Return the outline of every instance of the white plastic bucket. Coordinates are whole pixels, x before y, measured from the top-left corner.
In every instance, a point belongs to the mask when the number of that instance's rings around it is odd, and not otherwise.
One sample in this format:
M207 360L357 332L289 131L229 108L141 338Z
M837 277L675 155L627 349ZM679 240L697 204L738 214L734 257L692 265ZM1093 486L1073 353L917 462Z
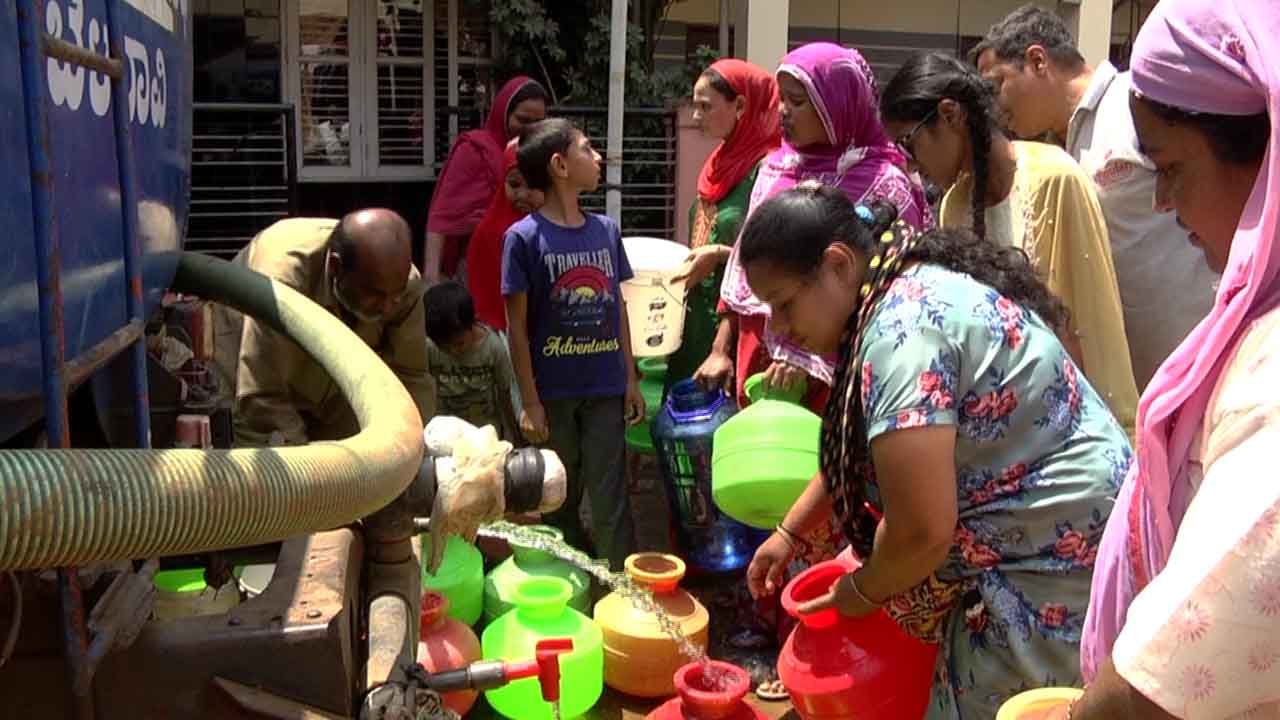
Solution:
M643 237L623 238L624 249L635 277L622 284L622 294L627 305L632 351L636 357L658 357L670 355L681 346L685 312L683 282L672 282L670 278L679 270L689 253L688 247L659 238Z
M251 598L262 594L272 579L275 571L275 564L246 565L240 577L240 584L247 597Z

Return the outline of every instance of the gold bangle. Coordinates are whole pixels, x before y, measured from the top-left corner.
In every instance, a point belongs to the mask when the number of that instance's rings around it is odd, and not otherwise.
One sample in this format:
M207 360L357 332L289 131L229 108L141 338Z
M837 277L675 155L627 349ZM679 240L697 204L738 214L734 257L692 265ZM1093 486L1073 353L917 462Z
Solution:
M859 588L856 579L857 570L853 573L849 573L849 582L852 589L856 596L864 603L873 607L879 608L884 606L884 602L876 602L867 597Z
M807 553L809 545L804 539L781 523L778 523L777 529L784 537L792 548L798 555L803 555Z
M783 538L784 542L788 547L793 556L799 555L798 550L793 542L786 534L786 533L780 530L775 530L775 534Z

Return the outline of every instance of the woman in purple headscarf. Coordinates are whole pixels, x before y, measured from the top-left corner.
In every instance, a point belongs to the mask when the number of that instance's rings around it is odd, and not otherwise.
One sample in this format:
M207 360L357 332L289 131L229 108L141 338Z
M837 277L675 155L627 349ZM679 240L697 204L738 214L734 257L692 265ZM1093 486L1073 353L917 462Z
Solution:
M1081 720L1104 718L1280 718L1280 482L1276 481L1275 448L1280 442L1280 44L1280 6L1272 0L1165 0L1156 6L1133 47L1131 106L1140 144L1157 168L1156 209L1175 213L1221 277L1214 308L1157 372L1139 404L1137 459L1118 497L1099 550L1081 651L1084 676L1092 684L1074 705L1043 716Z
M883 130L878 112L878 94L871 68L857 51L829 43L811 43L786 54L777 71L784 143L762 161L751 196L748 215L764 201L808 179L841 188L855 204L887 199L900 209L900 218L921 229L932 224L922 187L907 176L905 160ZM770 383L786 388L808 375L810 388L805 404L821 414L833 375L833 358L818 357L785 338L768 332L769 307L752 294L734 249L721 288L721 325L711 354L695 376L704 385L726 384L732 377L740 404L746 404L744 387L747 377L767 370Z

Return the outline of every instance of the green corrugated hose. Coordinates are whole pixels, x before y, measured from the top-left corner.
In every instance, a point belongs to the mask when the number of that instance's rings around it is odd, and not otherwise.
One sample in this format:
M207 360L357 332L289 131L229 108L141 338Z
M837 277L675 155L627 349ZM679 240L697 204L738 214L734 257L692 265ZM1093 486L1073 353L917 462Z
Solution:
M347 440L292 447L222 451L109 449L0 451L0 571L85 565L136 558L195 553L273 542L298 534L334 528L369 515L399 496L415 476L423 454L422 420L407 390L372 350L335 317L289 287L230 263L186 252L179 262L174 289L230 305L290 336L329 372L354 410L362 431Z

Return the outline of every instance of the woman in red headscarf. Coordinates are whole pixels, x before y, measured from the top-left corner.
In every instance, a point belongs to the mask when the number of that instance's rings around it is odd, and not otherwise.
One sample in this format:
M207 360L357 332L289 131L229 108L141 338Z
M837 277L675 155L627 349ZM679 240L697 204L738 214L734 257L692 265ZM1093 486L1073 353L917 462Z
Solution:
M496 97L484 127L459 134L439 176L431 200L424 251L423 278L431 285L443 277L456 275L468 240L483 218L492 198L502 182L504 146L527 125L546 117L548 94L540 84L527 76L517 76L506 83Z
M500 286L503 239L508 228L517 221L541 207L544 201L544 192L529 187L517 165L517 138L507 144L504 155L502 184L494 195L487 212L468 243L466 255L466 283L473 297L477 319L498 331L505 332L507 328L505 302Z
M682 346L668 361L668 385L692 377L710 353L718 332L717 304L724 266L745 216L760 160L779 146L781 137L776 79L767 71L740 59L726 59L715 62L699 77L693 89L694 118L705 136L722 140L703 165L698 181L698 198L690 210L690 256L677 279L684 279L689 290Z

